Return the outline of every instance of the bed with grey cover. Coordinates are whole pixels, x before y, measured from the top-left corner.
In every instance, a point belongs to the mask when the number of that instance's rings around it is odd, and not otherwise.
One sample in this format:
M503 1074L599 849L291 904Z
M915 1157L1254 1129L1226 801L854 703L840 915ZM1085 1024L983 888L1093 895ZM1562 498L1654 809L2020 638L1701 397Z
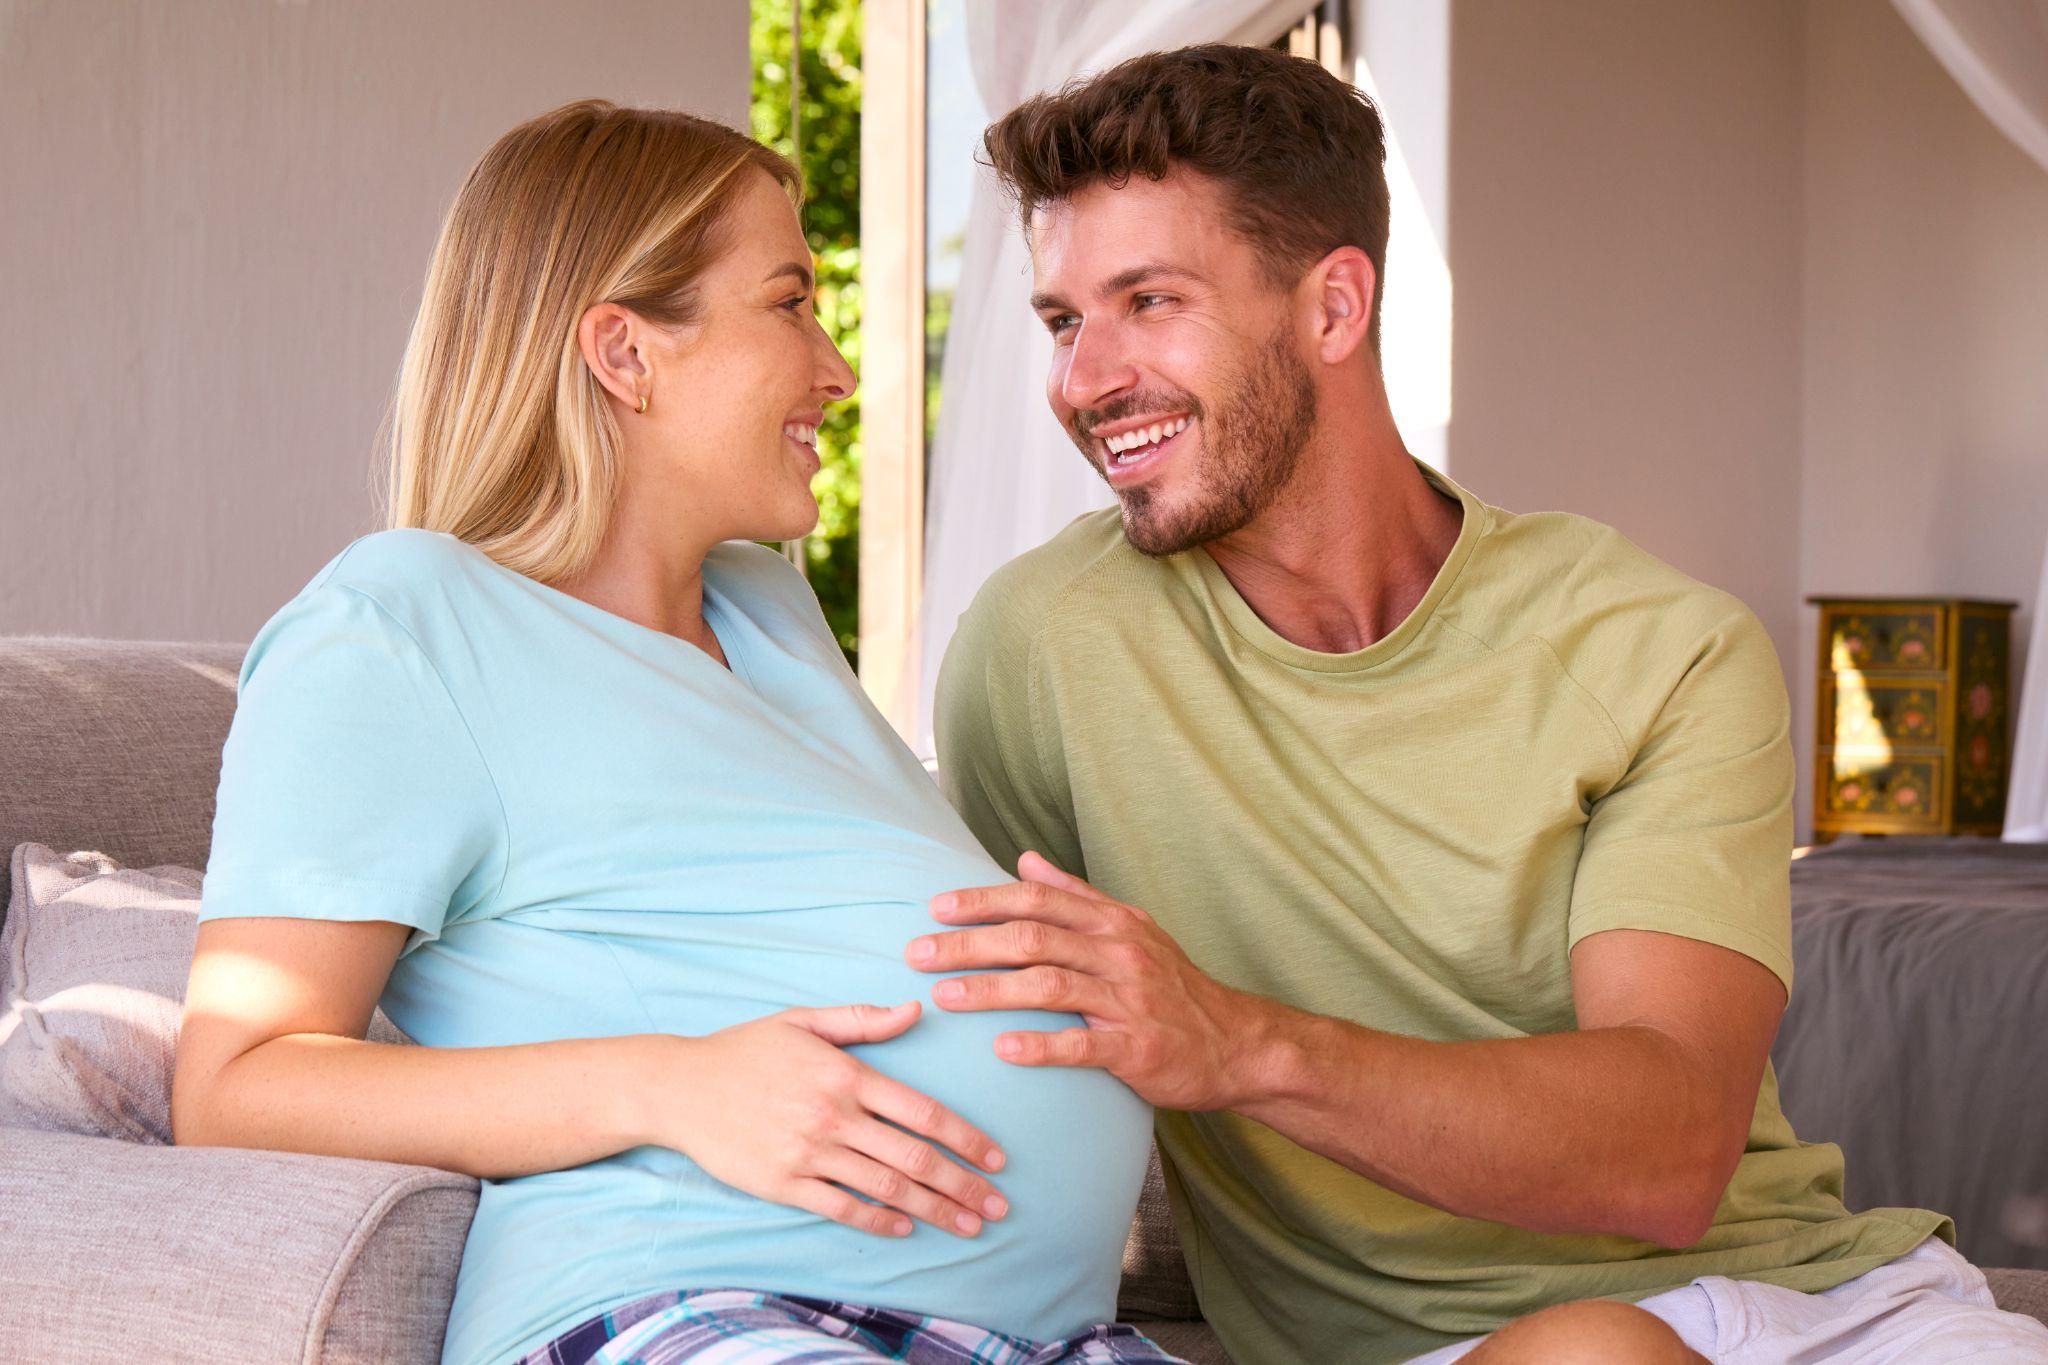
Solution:
M1786 1113L1803 1141L1840 1143L1846 1156L1846 1198L1851 1208L1906 1206L1936 1209L1955 1218L1961 1250L1979 1265L2048 1268L2048 845L2007 844L1983 839L1901 839L1848 840L1819 848L1792 866L1795 987L1773 1053Z

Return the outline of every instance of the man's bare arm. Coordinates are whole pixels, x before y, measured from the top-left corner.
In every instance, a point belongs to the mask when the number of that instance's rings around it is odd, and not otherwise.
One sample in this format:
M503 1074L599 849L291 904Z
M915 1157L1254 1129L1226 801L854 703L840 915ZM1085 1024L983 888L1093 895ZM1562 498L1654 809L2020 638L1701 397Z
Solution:
M911 964L934 972L998 966L1023 969L941 982L933 997L944 1009L1054 1009L1084 1014L1091 1027L1052 1033L1010 1033L997 1040L998 1054L1021 1065L1101 1066L1162 1108L1235 1111L1398 1192L1451 1212L1541 1231L1623 1235L1679 1248L1703 1236L1742 1150L1786 993L1769 969L1730 949L1666 934L1620 929L1587 937L1571 955L1578 1032L1451 1044L1404 1037L1301 1011L1227 987L1200 972L1150 918L1027 854L1021 884L953 893L934 902L934 916L949 924L982 925L913 942Z

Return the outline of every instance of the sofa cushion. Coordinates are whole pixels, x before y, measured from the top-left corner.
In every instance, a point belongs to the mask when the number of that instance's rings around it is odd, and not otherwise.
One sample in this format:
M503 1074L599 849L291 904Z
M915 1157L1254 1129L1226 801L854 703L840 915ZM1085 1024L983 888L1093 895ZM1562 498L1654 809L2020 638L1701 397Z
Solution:
M1177 1236L1156 1146L1151 1154L1134 1221L1124 1252L1118 1304L1119 1318L1136 1322L1189 1320L1201 1317Z
M1169 1354L1190 1365L1234 1365L1213 1328L1203 1321L1138 1323L1146 1335Z
M14 849L10 870L11 908L0 928L0 953L8 994L0 997L0 1124L166 1145L171 1139L169 1105L177 1032L200 906L201 874L175 865L125 871L98 852L62 853L32 842ZM394 1043L404 1038L378 1011L369 1037Z
M96 1365L109 1361L151 1362L288 1361L312 1365L435 1365L479 1184L473 1178L421 1167L330 1157L224 1148L143 1146L99 1138L10 1130L0 1134L0 1286L0 1355L43 1365Z
M2012 1269L1986 1268L1984 1273L1997 1305L2007 1311L2025 1314L2048 1324L2048 1271L2032 1269Z
M221 752L235 709L237 676L245 646L229 644L156 643L10 637L0 645L0 851L31 839L60 849L95 848L131 866L206 865Z

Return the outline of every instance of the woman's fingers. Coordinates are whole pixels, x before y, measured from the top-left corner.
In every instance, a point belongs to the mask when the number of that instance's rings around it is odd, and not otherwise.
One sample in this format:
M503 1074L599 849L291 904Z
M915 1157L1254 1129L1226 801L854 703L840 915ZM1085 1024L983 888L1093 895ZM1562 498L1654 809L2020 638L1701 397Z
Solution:
M913 1229L912 1221L897 1210L869 1203L857 1198L846 1189L824 1180L806 1178L795 1181L776 1197L778 1202L786 1203L858 1230L889 1237L906 1237Z
M727 1100L769 1082L772 1093L759 1103L710 1103L698 1117L712 1116L677 1147L712 1175L737 1188L879 1236L904 1236L911 1230L908 1214L961 1237L978 1235L986 1219L1006 1215L1008 1206L989 1182L950 1158L953 1153L988 1170L1000 1170L1006 1160L992 1139L933 1098L890 1079L843 1051L846 1046L898 1036L920 1016L917 1003L891 1007L868 1005L793 1009L714 1033L701 1043L711 1060L706 1077L721 1083Z
M818 1163L818 1174L869 1198L959 1236L971 1237L981 1232L983 1217L940 1193L895 1165L883 1163L851 1148L839 1148ZM951 1165L935 1155L937 1165Z
M945 1198L962 1213L979 1220L1002 1218L1008 1211L1008 1203L988 1180L948 1159L936 1146L880 1121L870 1120L849 1131L844 1139L848 1146ZM926 1215L891 1198L886 1200L922 1217Z
M840 1046L884 1041L905 1032L919 1017L921 1006L916 1000L892 1006L862 1004L817 1008L799 1008L786 1011L782 1015L827 1042Z
M863 1067L855 1098L869 1112L919 1136L929 1138L988 1171L999 1171L1007 1159L994 1141L938 1101L889 1078L871 1068Z

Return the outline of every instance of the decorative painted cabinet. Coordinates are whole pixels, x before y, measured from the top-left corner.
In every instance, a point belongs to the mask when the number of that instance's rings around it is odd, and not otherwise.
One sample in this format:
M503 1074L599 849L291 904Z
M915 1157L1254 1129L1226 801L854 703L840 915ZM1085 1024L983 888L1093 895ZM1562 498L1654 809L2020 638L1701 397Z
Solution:
M1814 833L1823 842L1839 833L1999 834L2003 825L2008 774L2009 626L2015 603L1968 599L1811 597L1820 610Z

